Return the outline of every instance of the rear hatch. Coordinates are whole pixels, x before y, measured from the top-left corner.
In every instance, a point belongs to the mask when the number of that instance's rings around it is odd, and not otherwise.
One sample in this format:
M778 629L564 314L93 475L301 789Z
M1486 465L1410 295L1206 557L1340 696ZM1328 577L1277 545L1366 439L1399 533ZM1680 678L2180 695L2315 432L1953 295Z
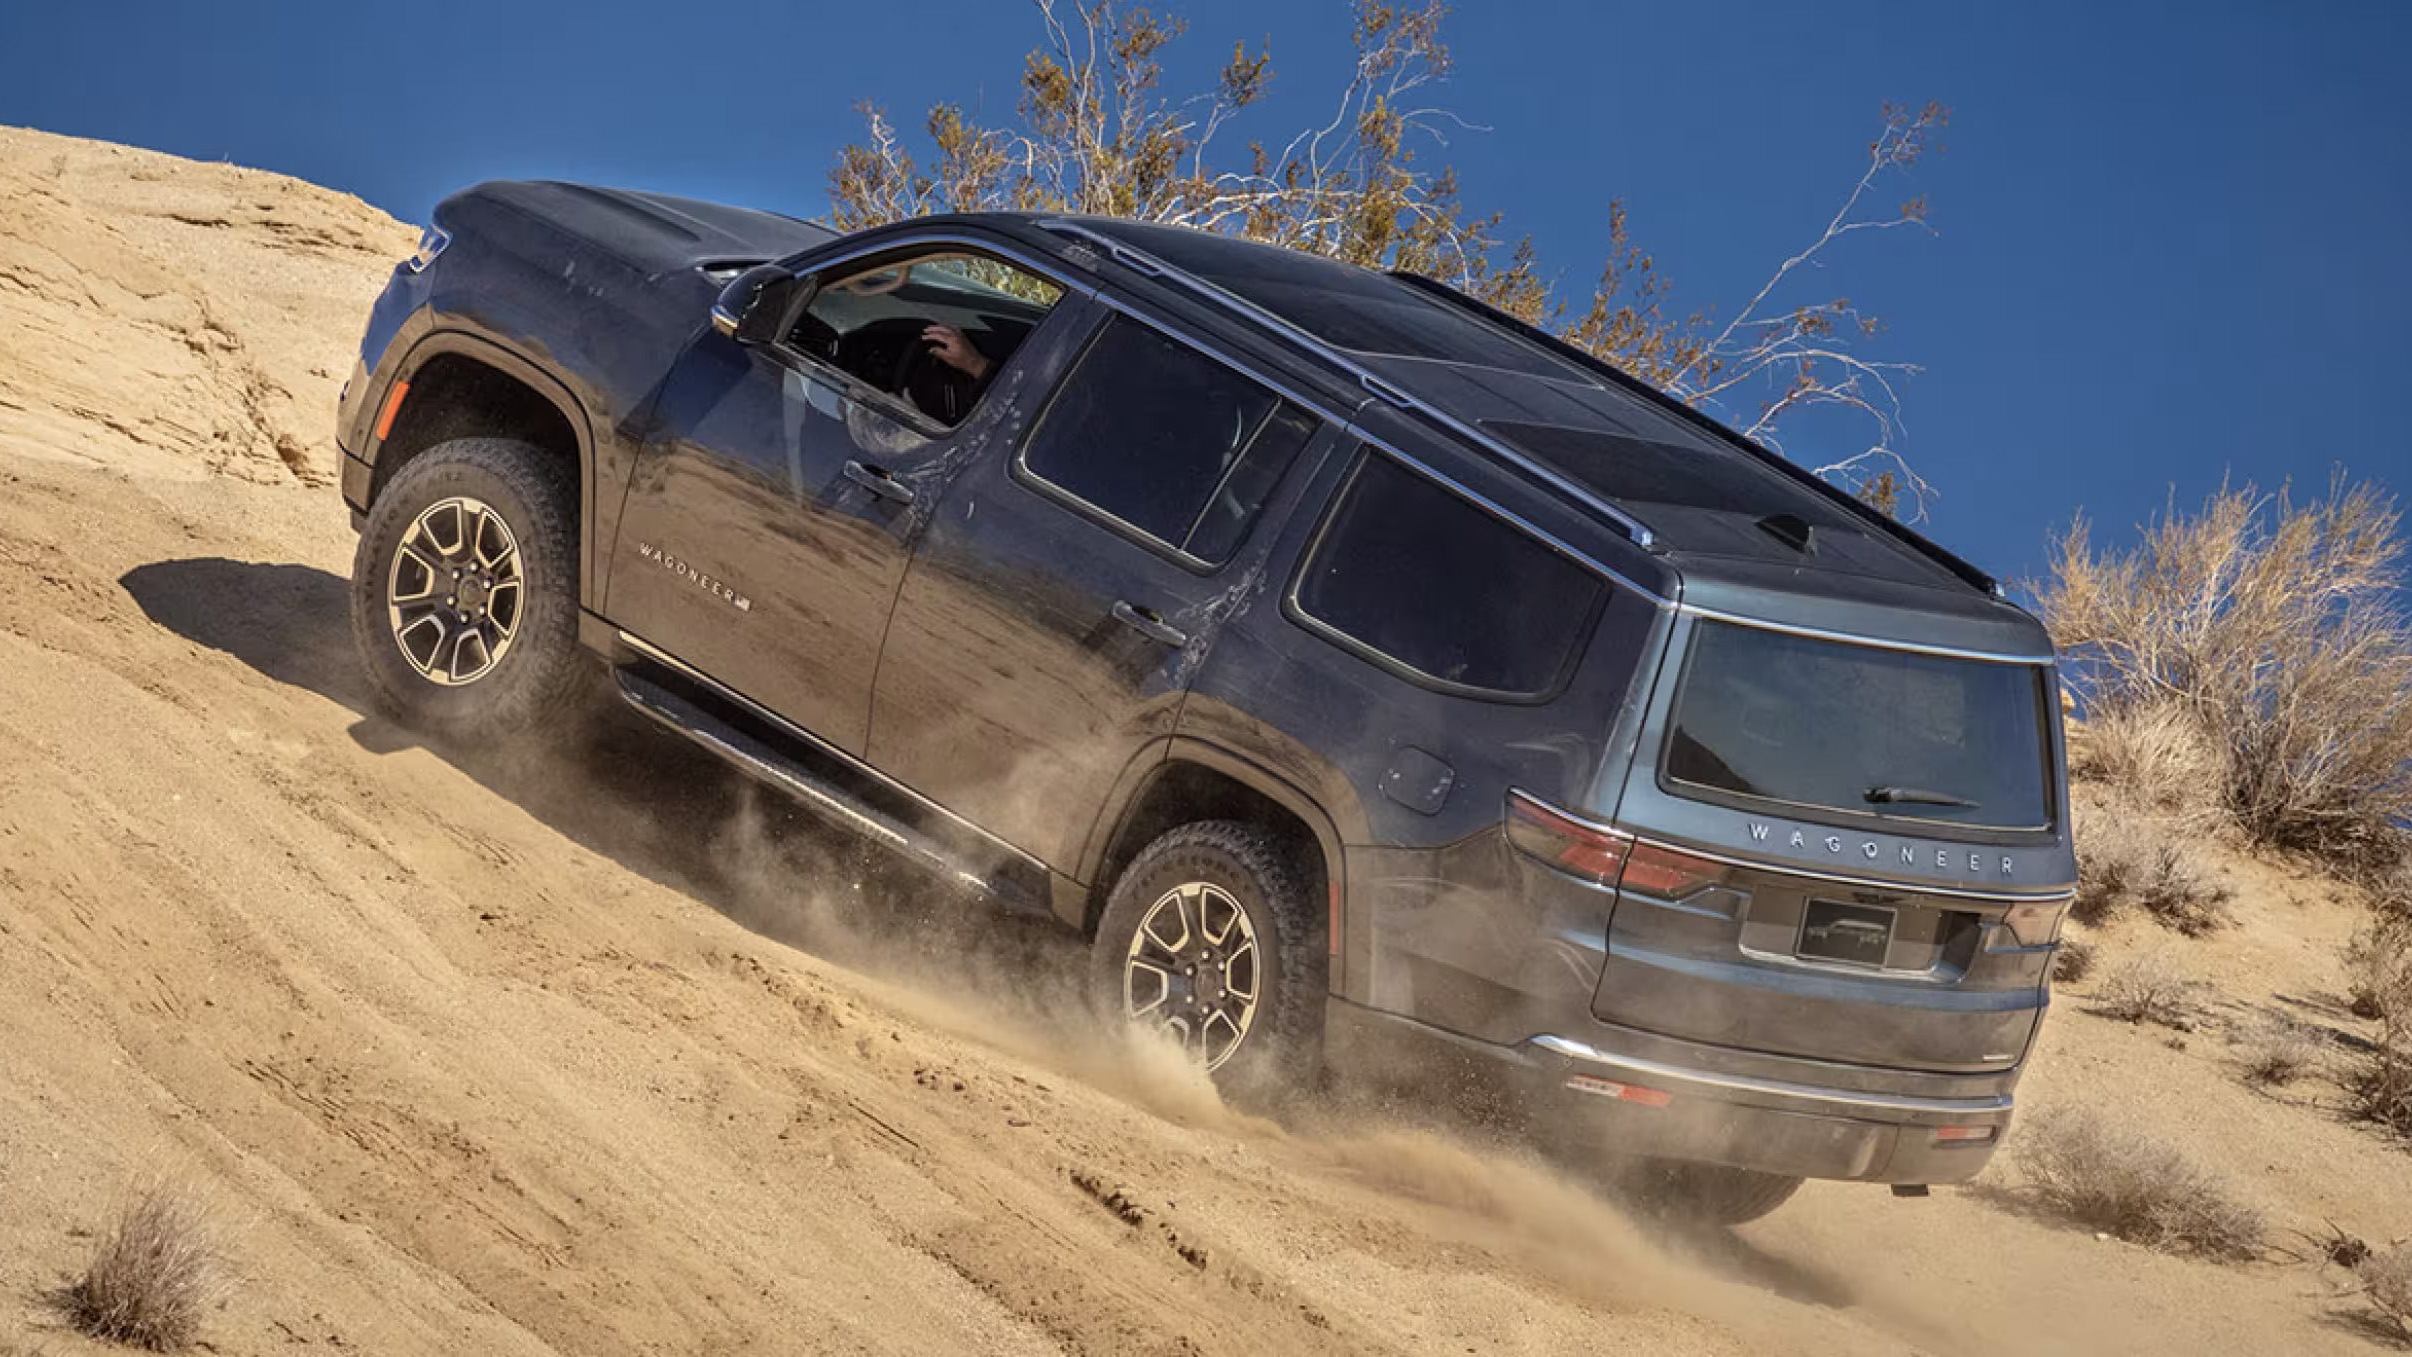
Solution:
M1867 1065L1954 1072L2007 1068L2022 1059L2046 998L2046 974L2071 881L2052 669L2045 655L1995 656L1899 643L1866 643L1690 615L1681 623L1614 820L1634 837L1622 867L1594 1013L1609 1023L1735 1048Z

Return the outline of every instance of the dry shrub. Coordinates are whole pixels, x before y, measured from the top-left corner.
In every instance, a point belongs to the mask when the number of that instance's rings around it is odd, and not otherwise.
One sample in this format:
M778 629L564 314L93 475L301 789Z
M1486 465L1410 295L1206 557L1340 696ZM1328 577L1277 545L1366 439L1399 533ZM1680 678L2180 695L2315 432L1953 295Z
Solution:
M2385 1020L2397 1015L2412 1015L2412 914L2385 909L2354 935L2347 947L2348 994L2352 1012L2358 1017Z
M2091 1112L2067 1112L2031 1120L2013 1144L2013 1157L2034 1193L2052 1209L2084 1225L2162 1252L2190 1254L2218 1261L2246 1261L2261 1254L2268 1228L2261 1211L2236 1199L2224 1181L2167 1146Z
M61 1292L60 1302L73 1326L92 1337L153 1351L171 1351L193 1343L206 1313L228 1289L227 1266L205 1207L193 1192L161 1179L141 1187L102 1236L84 1273Z
M2132 1023L2151 1023L2182 1031L2192 1030L2199 982L2186 975L2164 952L2156 951L2131 958L2110 970L2096 994L2093 1012Z
M2222 772L2219 755L2185 707L2164 701L2113 707L2085 721L2072 723L2068 732L2071 776L2117 790L2126 800L2145 807L2177 826L2198 832L2220 821Z
M2097 955L2095 945L2084 940L2065 937L2058 944L2053 958L2051 979L2056 983L2074 983L2082 981L2092 970Z
M2401 858L2412 813L2412 629L2399 592L2399 514L2391 498L2371 484L2347 488L2340 477L2325 498L2297 506L2287 495L2224 487L2193 516L2169 510L2131 551L2094 551L2082 516L2057 546L2051 578L2039 591L2047 623L2069 659L2071 679L2085 696L2088 722L2150 724L2164 708L2183 712L2217 756L2219 794L2230 818L2258 843L2319 853L2348 872L2368 876Z
M2412 1241L2369 1254L2355 1269L2355 1278L2360 1292L2370 1305L2395 1326L2407 1340L2412 1340Z
M2122 816L2097 812L2084 815L2076 824L2080 876L2071 916L2086 924L2100 924L2131 903L2145 910L2158 922L2188 937L2205 935L2229 921L2230 889L2212 879L2197 850L2167 824L2140 815Z
M2318 1065L2325 1042L2318 1034L2284 1018L2271 1018L2247 1029L2237 1037L2242 1060L2242 1077L2257 1088L2286 1086Z

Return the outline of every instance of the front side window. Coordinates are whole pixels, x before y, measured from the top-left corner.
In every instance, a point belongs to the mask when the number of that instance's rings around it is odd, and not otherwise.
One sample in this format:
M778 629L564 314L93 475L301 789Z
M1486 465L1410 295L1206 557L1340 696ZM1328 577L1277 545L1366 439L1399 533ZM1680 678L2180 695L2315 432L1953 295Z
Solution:
M1206 563L1220 563L1236 549L1249 523L1317 426L1317 418L1223 364L1137 321L1117 315L1106 323L1060 388L1025 444L1019 463L1027 474L1157 541Z
M1295 593L1296 610L1323 630L1382 663L1446 685L1508 697L1536 698L1554 691L1565 674L1605 595L1601 577L1521 529L1387 457L1368 454L1352 476L1303 568Z
M966 417L1001 369L1063 294L1056 284L1003 261L950 246L836 266L816 281L812 297L788 335L789 347L840 370L950 427Z
M2008 830L2041 830L2053 824L2049 746L2043 718L2047 672L2042 666L1981 661L1852 644L1706 620L1698 624L1673 718L1664 771L1669 780L1719 794L1821 810Z

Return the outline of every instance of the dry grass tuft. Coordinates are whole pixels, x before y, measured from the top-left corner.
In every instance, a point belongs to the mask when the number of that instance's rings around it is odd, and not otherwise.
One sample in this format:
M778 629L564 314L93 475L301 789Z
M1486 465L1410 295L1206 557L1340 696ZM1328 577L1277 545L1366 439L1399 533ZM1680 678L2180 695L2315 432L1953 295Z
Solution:
M2306 502L2225 486L2192 515L2171 510L2144 529L2136 548L2095 552L2082 517L2058 544L2051 578L2039 591L2046 619L2086 700L2087 723L2109 732L2104 749L2084 756L2139 787L2169 787L2195 757L2172 732L2191 729L2214 758L2218 798L2228 818L2258 843L2319 854L2346 874L2368 878L2405 857L2412 814L2412 623L2400 592L2403 543L2396 504L2374 484L2348 487L2340 477L2325 498Z
M2182 1031L2192 1030L2200 985L2163 952L2156 951L2131 958L2110 970L2096 994L2092 1010L2100 1015L2132 1023L2151 1023Z
M2350 1007L2355 1016L2385 1021L2398 1014L2412 1016L2412 914L2385 908L2349 941L2346 956Z
M153 1351L172 1351L194 1343L206 1313L230 1286L225 1259L205 1207L193 1192L161 1179L142 1186L102 1236L84 1273L62 1291L59 1300L73 1326L92 1337Z
M2213 879L2196 849L2177 831L2164 823L2139 815L2116 816L2097 812L2083 816L2076 824L2080 879L2070 915L2082 923L2099 924L2132 904L2173 930L2190 937L2201 936L2229 922L2231 890Z
M2381 1251L2373 1252L2355 1267L2355 1278L2360 1292L2370 1305L2395 1326L2406 1340L2412 1341L2412 1241Z
M2242 1057L2242 1076L2247 1083L2261 1088L2286 1086L2318 1066L2325 1042L2316 1032L2282 1018L2270 1018L2240 1033L2237 1041Z
M2053 957L2051 978L2056 983L2078 983L2090 974L2097 958L2097 949L2093 943L2064 936L2059 943Z
M2073 777L2115 789L2127 803L2138 804L2188 832L2206 831L2224 818L2220 798L2222 775L2219 753L2185 709L2165 703L2115 706L2069 728L2070 771Z
M2013 1156L2034 1193L2049 1207L2083 1225L2162 1252L2188 1254L2218 1261L2246 1261L2262 1255L2268 1226L2261 1211L2236 1199L2223 1181L2175 1151L2088 1111L2040 1116L2025 1126L2013 1146Z

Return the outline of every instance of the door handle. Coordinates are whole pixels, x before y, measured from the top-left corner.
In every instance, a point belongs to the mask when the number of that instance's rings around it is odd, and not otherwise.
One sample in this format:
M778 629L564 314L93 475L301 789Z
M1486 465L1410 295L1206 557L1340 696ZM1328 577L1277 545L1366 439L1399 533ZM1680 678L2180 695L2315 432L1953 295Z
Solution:
M1133 630L1165 646L1177 648L1184 647L1188 639L1187 634L1171 625L1153 610L1137 606L1125 601L1117 601L1111 611L1114 618Z
M902 504L910 504L915 498L914 489L898 480L886 470L855 460L850 460L844 464L843 473L847 479L878 497Z

